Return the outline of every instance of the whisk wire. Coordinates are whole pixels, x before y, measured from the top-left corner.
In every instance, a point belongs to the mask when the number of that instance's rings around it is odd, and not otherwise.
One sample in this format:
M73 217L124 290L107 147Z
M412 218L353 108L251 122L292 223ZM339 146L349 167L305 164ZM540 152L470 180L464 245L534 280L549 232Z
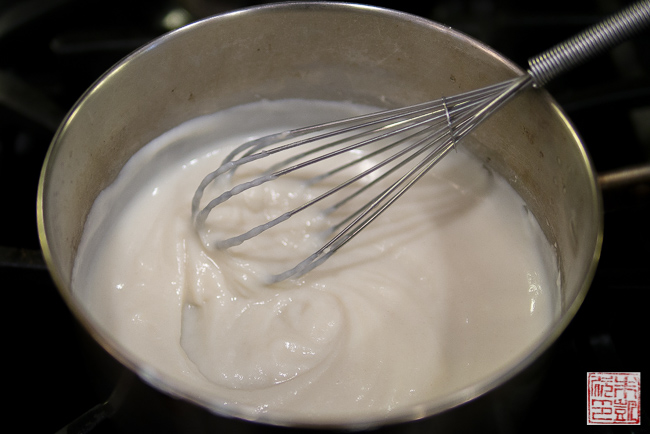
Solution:
M334 234L322 247L290 270L271 277L271 282L280 281L291 275L301 275L316 267L353 238L387 209L440 160L466 135L477 125L476 119L488 116L522 87L531 82L530 77L525 76L459 96L419 105L409 111L405 109L390 110L388 117L380 114L365 115L355 118L364 122L359 125L350 124L350 120L319 125L264 137L239 147L224 160L224 164L205 178L198 189L193 202L193 213L196 227L201 231L211 210L234 196L303 168L394 137L398 139L309 180L308 184L319 182L334 174L395 148L398 150L314 198L266 222L235 236L207 243L218 249L225 249L236 246L274 227L295 215L385 167L393 164L375 178L348 194L325 210L323 214L328 214L378 184L428 151L427 155L389 186L348 216L332 226L326 235ZM238 167L268 156L341 135L344 137L292 156L272 166L273 172L264 174L225 191L199 210L200 199L206 186L225 174L231 176ZM306 131L320 134L266 149L276 137L291 138L299 136ZM344 125L341 129L329 130L332 125ZM346 136L346 133L355 132L362 128L361 132Z

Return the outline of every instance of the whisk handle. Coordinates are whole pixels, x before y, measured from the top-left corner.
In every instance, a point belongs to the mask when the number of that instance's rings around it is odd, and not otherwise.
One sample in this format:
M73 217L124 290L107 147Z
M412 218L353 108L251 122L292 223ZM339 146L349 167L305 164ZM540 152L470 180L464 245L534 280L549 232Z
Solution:
M596 24L571 38L528 60L529 66L528 73L532 76L535 86L540 87L548 83L551 79L631 37L650 24L650 0L643 0L631 5L601 22Z

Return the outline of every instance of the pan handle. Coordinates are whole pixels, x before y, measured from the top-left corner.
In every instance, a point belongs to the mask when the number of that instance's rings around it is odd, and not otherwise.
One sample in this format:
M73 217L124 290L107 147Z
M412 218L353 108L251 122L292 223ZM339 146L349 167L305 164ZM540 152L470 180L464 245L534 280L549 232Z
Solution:
M634 185L645 183L650 184L650 164L641 165L617 170L611 172L607 172L598 176L598 182L602 190L613 190Z

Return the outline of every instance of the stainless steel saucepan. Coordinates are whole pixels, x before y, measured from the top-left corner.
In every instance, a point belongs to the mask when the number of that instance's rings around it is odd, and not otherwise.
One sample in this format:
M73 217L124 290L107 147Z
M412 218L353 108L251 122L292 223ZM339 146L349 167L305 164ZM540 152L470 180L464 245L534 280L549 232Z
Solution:
M164 409L155 413L165 427L191 427L199 432L226 424L241 424L247 430L262 430L274 426L293 426L293 421L265 416L255 424L236 406L223 407L199 400L191 391L174 386L123 352L118 343L102 332L71 290L71 272L86 218L96 196L114 180L127 160L145 144L169 129L189 119L240 104L265 99L299 98L349 101L383 107L398 107L478 88L521 74L521 69L485 45L442 25L403 13L358 5L308 2L265 5L209 18L160 37L127 57L102 76L77 102L58 130L44 164L38 191L38 226L46 262L62 297L95 344L142 380ZM558 315L544 339L508 369L442 399L412 408L388 420L364 420L357 423L307 427L349 429L377 427L388 430L407 426L409 430L453 427L459 430L477 425L486 433L493 400L508 404L523 402L519 391L526 388L540 362L578 310L587 293L599 257L603 227L601 196L594 170L580 138L560 108L545 91L529 91L520 96L479 128L471 150L515 187L539 221L550 243L557 248L561 280Z

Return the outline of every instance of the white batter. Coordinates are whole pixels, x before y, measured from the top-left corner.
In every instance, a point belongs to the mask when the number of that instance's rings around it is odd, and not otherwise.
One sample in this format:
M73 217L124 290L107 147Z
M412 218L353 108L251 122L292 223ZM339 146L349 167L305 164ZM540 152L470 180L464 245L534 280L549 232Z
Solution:
M252 104L188 122L160 137L133 157L114 184L98 197L87 222L74 271L73 290L105 331L145 366L145 375L161 378L220 406L245 408L251 414L279 415L299 421L351 421L392 416L409 406L433 400L494 374L525 355L549 328L555 313L557 294L555 259L535 220L509 185L464 152L453 152L377 221L324 264L302 278L266 287L259 276L288 268L313 250L308 224L324 224L315 216L284 222L282 234L248 242L222 253L204 249L190 222L190 200L202 177L218 167L228 148L255 137L292 127L348 116L364 109L343 104L291 100ZM266 190L243 197L245 205L221 205L212 225L238 225L289 200L299 203L312 193L289 179Z

